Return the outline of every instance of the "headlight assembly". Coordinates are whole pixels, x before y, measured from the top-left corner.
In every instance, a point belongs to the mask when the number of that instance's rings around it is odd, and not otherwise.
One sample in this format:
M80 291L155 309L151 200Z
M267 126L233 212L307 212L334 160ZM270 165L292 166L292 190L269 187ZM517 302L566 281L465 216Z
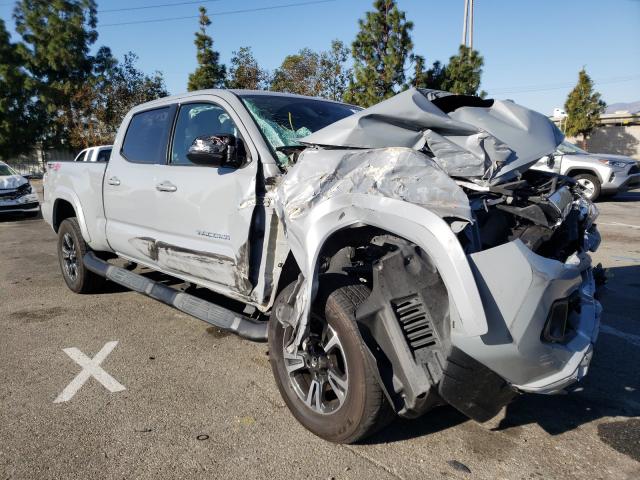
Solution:
M624 168L628 166L628 163L620 161L611 160L599 159L598 161L603 164L616 168Z

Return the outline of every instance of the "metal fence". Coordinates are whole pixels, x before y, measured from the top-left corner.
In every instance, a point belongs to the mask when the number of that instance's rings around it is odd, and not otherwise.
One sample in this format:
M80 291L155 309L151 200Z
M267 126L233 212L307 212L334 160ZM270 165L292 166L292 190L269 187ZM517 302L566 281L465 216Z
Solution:
M29 153L5 160L3 160L21 175L28 175L36 178L43 176L45 169L45 165L47 161L70 161L74 159L74 154L68 151L56 150L44 150L36 149Z

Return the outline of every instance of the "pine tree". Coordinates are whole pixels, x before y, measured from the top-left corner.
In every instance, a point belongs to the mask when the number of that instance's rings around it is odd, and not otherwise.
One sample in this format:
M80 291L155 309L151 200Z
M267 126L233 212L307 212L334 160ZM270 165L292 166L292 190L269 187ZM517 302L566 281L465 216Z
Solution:
M21 65L22 60L18 52L17 45L11 42L10 36L5 27L4 21L0 18L0 158L6 158L10 156L25 153L33 146L33 137L39 126L39 120L32 97L29 79Z
M251 47L241 47L238 51L234 51L229 72L229 76L226 82L227 88L236 89L242 89L259 90L266 89L269 77L268 72L260 67L252 52Z
M439 61L435 61L429 69L425 70L425 58L419 55L415 55L413 59L414 61L414 73L410 81L410 85L416 88L421 88L442 90L446 75L446 67L442 65Z
M44 145L68 145L69 135L76 117L76 106L73 99L77 96L80 89L91 76L94 59L89 54L90 47L97 39L96 25L97 21L96 4L94 0L67 0L63 1L35 0L20 0L16 5L14 12L16 31L21 35L23 43L18 44L18 52L30 76L33 93L38 99L38 109L44 113L43 123L38 140L42 141Z
M220 88L224 86L226 74L226 67L220 63L219 56L219 52L213 50L213 38L207 34L207 29L211 24L206 8L200 6L199 10L200 14L199 21L200 29L195 35L195 39L194 43L197 49L197 58L198 66L194 72L189 76L188 83L188 91L215 88Z
M478 95L478 90L480 86L482 69L484 62L483 57L476 51L464 45L460 45L458 54L450 57L449 62L445 68L441 89L457 94L470 95ZM480 96L484 96L486 92L480 92Z
M395 0L374 0L374 12L367 12L364 20L360 18L359 23L360 29L352 45L352 53L354 61L354 78L351 80L345 96L346 101L365 107L372 105L394 95L404 86L405 78L404 67L413 47L409 32L413 29L413 23L405 19L405 13L399 10Z
M582 144L585 148L586 140L593 130L599 123L599 118L606 108L605 102L601 100L601 94L593 90L593 82L583 67L579 73L578 83L574 89L569 94L565 104L565 109L567 116L565 123L565 133L569 136L582 136Z

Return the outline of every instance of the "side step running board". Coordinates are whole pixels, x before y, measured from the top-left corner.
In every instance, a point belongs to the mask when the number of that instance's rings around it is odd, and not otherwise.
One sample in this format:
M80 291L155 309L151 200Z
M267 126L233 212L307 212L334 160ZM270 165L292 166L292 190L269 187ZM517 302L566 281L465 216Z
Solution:
M189 294L181 292L120 267L112 265L96 257L93 252L88 252L83 256L83 261L86 268L94 273L130 289L151 297L217 327L234 333L243 338L264 343L267 339L267 322L258 322L227 309Z

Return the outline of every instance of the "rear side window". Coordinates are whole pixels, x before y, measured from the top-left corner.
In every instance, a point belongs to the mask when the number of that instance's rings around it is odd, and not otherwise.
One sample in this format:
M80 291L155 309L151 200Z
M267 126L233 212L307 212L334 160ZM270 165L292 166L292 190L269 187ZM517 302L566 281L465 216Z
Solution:
M111 154L112 149L107 149L99 151L96 162L108 162Z
M171 125L173 108L169 107L164 107L157 109L141 112L134 115L129 124L125 137L122 149L122 153L126 160L136 163L157 164L165 164L167 141Z

